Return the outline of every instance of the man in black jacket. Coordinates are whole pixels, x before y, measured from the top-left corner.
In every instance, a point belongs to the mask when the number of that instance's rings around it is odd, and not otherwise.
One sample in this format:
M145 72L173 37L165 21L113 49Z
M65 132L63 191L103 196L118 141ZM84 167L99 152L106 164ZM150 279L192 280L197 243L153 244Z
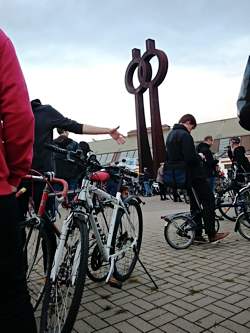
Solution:
M50 105L43 105L39 99L34 99L36 100L31 101L31 104L35 119L35 137L34 152L32 166L35 169L41 172L52 171L53 169L53 153L49 150L44 147L45 142L49 144L53 142L53 128L61 128L67 131L72 132L76 134L89 134L93 135L98 134L108 134L119 144L124 143L126 138L120 133L118 131L119 126L115 128L108 128L92 126L92 125L81 124L73 120L69 119L65 117Z
M169 134L166 141L167 155L168 156L167 161L170 163L185 162L188 172L190 176L191 184L196 193L203 208L203 218L205 226L205 230L208 236L210 243L224 238L230 233L215 233L215 202L214 197L206 178L206 173L203 165L202 158L204 158L204 154L198 154L195 149L194 141L190 133L197 125L196 120L193 115L187 114L182 116L178 124L175 124L172 130ZM202 220L198 215L196 218L197 227L196 234L196 240L201 241L206 241L202 236ZM198 210L199 208L191 190L189 191L190 201L190 209L192 214Z
M218 164L218 160L213 158L213 154L210 149L213 143L213 137L211 136L206 136L203 141L201 143L197 145L196 149L198 153L202 153L205 156L204 165L206 176L210 184L210 186L213 193L214 191L215 185L216 165Z
M234 168L235 165L236 167L236 180L240 182L245 182L245 178L243 174L242 176L241 173L250 173L250 163L248 159L245 155L246 152L244 146L240 145L240 138L238 137L232 137L230 141L230 145L228 148L228 156L232 162Z

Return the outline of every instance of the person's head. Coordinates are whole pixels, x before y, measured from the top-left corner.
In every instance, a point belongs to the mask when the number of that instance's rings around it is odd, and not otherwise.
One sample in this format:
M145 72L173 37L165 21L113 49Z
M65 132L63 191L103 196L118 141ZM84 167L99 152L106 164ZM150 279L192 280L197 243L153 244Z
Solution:
M180 119L178 123L184 125L190 133L193 129L195 129L197 125L197 124L196 120L194 116L190 114L186 114L184 115L180 118Z
M82 150L84 154L86 154L90 151L91 151L90 147L88 143L84 141L80 141L79 144L79 149L80 149Z
M214 141L213 137L211 136L207 136L204 138L204 142L208 144L210 146L212 146Z
M67 130L61 128L57 128L57 131L59 135L63 135L68 137L69 133Z
M241 145L240 144L240 138L238 137L232 137L230 140L230 144L234 147Z
M42 105L41 100L39 99L33 99L35 100L31 100L31 105L32 109L37 107L38 106Z

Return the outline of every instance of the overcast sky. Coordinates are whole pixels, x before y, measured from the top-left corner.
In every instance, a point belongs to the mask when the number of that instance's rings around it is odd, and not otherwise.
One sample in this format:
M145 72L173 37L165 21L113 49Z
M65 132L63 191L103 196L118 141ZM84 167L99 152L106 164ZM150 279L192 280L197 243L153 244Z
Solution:
M236 102L250 47L250 22L249 18L250 0L136 0L60 0L20 0L2 1L0 3L0 17L1 27L10 37L14 43L27 83L31 99L40 98L44 104L51 104L63 114L82 123L112 127L119 124L123 133L136 128L134 102L134 96L127 92L124 83L124 77L127 66L131 59L131 48L140 48L142 53L145 51L145 40L149 38L155 39L157 48L162 50L167 54L169 61L169 70L164 82L159 89L159 93L162 123L172 125L185 113L193 113L199 122L232 117L236 116ZM145 92L146 116L149 120L148 96ZM155 68L157 61L152 61Z

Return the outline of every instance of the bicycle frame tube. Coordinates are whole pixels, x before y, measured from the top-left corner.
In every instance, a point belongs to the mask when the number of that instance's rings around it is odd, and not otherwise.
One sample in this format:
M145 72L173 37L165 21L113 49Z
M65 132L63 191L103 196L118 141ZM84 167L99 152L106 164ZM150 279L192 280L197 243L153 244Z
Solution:
M94 232L98 246L104 257L107 262L110 256L110 251L113 234L116 221L117 217L118 209L121 208L125 211L126 215L129 216L127 212L124 204L121 198L121 192L117 192L116 197L113 196L91 184L90 180L83 179L81 192L79 194L78 198L83 201L87 203L87 207L90 211L90 215L89 215L91 226ZM112 214L111 221L109 229L108 237L106 246L103 244L100 233L98 229L98 222L97 217L93 208L93 203L92 198L93 194L96 194L98 198L110 200L113 203L114 207Z
M62 260L63 251L67 234L68 229L72 219L73 212L72 211L63 223L59 241L58 246L56 250L54 258L54 263L51 272L50 277L54 283L56 276Z

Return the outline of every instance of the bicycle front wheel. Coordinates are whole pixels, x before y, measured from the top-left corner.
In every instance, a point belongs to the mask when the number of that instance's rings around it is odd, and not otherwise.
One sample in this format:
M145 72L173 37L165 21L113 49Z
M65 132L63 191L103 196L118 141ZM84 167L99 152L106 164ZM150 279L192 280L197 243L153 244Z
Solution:
M135 267L137 261L141 246L142 239L143 225L142 213L140 205L136 199L132 198L126 200L127 215L124 210L120 209L118 213L111 244L111 254L118 254L115 260L114 276L120 281L124 281L129 278L133 271Z
M71 332L79 309L84 287L87 268L88 254L88 235L87 222L74 218L73 218L67 235L65 244L63 248L63 253L59 254L56 250L55 259L58 255L62 255L62 259L54 281L50 277L46 284L45 293L43 302L40 326L40 332L55 332L66 333Z
M238 226L238 230L241 236L243 236L245 239L250 240L250 222L245 213L241 213L238 217L236 223Z
M195 225L184 215L180 215L167 220L166 219L167 224L164 229L164 235L167 242L172 248L177 249L185 249L189 247L193 242L195 235Z

